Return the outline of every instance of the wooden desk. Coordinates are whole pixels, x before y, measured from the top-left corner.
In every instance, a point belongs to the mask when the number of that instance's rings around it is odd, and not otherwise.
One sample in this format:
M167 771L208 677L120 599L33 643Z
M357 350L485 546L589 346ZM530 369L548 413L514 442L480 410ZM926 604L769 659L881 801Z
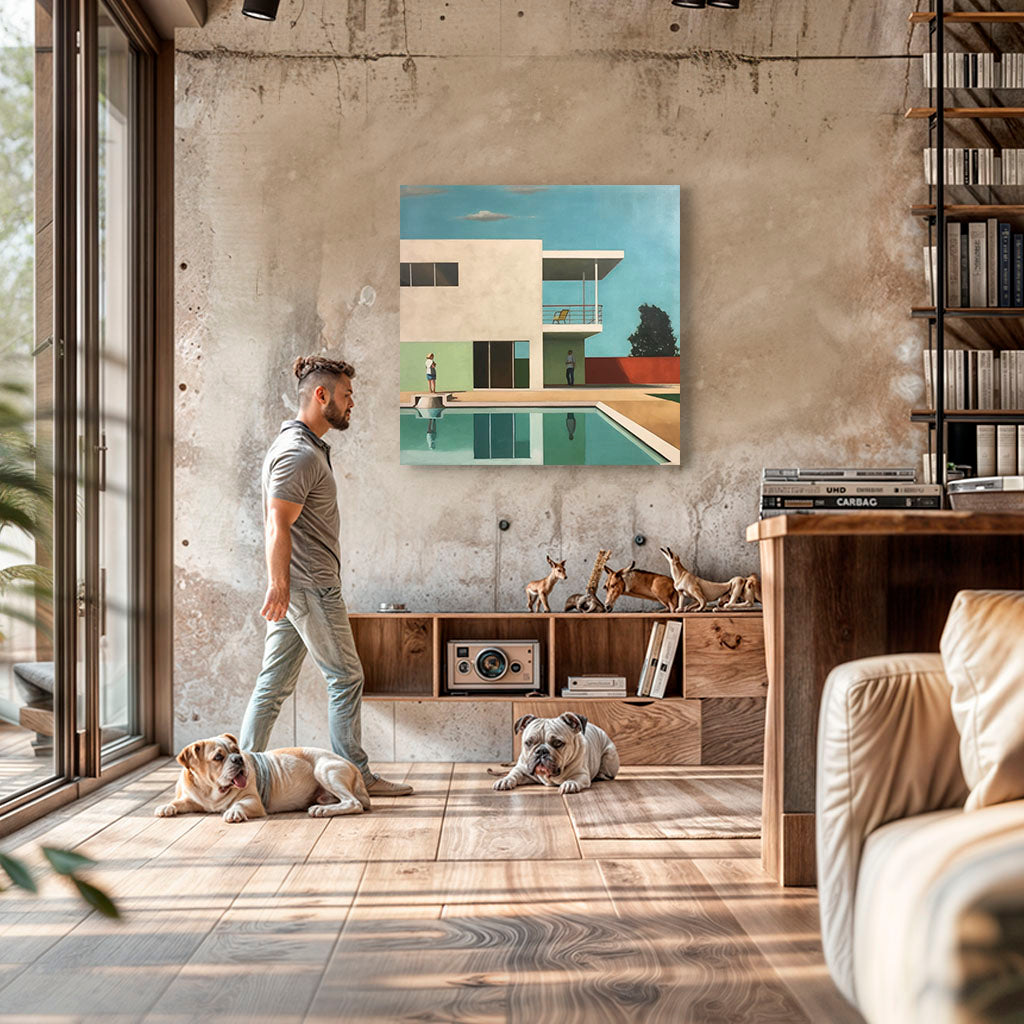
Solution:
M760 521L748 527L747 540L759 542L763 583L765 643L769 682L765 728L765 769L762 820L762 864L783 885L814 885L816 878L814 845L815 761L818 709L825 679L832 668L848 660L880 654L936 650L953 597L961 589L1021 589L1024 585L1024 515L941 512L899 513L868 512L837 515L788 515Z

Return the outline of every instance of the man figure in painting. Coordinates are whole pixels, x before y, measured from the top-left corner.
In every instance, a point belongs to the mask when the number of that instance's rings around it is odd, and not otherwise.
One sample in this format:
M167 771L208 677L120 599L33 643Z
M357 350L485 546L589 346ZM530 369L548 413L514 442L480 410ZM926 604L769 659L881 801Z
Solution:
M411 786L389 782L371 772L361 742L361 701L364 677L340 588L340 520L329 446L322 439L328 429L347 430L353 405L352 380L356 372L348 363L314 356L297 358L292 369L298 379L299 417L284 422L263 461L262 476L266 558L269 582L261 614L268 622L262 667L244 717L239 746L246 751L265 751L273 725L286 698L293 693L307 649L318 663L327 683L330 742L333 751L352 762L361 771L370 796L398 796L413 792Z
M571 349L567 353L565 364L565 370L567 383L570 387L574 385L575 358Z
M426 378L430 393L436 393L436 381L437 369L436 362L434 358L434 353L429 353L426 358L425 364L426 368Z

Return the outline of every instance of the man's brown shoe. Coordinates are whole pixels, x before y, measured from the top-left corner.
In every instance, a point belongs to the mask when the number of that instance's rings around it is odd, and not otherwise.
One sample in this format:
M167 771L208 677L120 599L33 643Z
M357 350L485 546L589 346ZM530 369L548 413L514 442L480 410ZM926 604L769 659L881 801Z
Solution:
M405 783L398 783L387 780L376 774L373 782L367 784L367 790L371 797L401 796L408 795L413 792L412 786Z

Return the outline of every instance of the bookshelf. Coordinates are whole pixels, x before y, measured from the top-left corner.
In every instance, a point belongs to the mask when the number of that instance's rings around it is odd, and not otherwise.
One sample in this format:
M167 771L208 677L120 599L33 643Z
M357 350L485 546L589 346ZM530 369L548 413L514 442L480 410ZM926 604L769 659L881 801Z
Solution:
M904 113L907 120L928 122L928 147L936 152L927 203L912 205L910 213L927 223L929 246L935 246L933 294L934 305L912 307L910 317L928 322L929 349L935 352L932 387L935 407L911 410L911 420L929 427L929 450L940 470L950 458L978 467L978 425L1007 428L1024 424L1023 402L1019 395L1014 408L982 409L948 408L946 350L952 348L1003 353L1024 347L1024 335L1017 321L1024 319L1024 306L966 306L948 304L949 292L958 285L948 274L948 228L968 220L1009 222L1012 233L1024 233L1023 177L1018 184L962 184L950 179L953 169L942 157L947 148L991 150L990 156L1019 145L1024 106L1014 106L1024 88L950 84L947 72L960 64L947 64L948 53L987 54L1005 73L1004 53L1022 51L1024 11L944 10L943 0L931 0L930 10L910 12L908 23L928 30L932 80L928 85L931 104L911 107ZM1015 32L1013 44L1003 45L1006 31ZM976 57L976 68L982 65L982 56ZM971 65L965 56L964 69Z
M364 699L370 701L417 701L457 707L467 702L510 703L513 717L528 713L552 717L569 710L579 711L614 737L624 764L746 764L761 763L767 678L762 612L737 610L719 613L610 612L605 614L500 612L350 613L350 621L365 673ZM460 696L446 693L445 675L447 640L540 640L543 672L538 695L485 693ZM637 697L636 686L653 624L671 619L683 621L682 635L663 698ZM589 673L621 674L627 678L627 697L560 697L568 676Z

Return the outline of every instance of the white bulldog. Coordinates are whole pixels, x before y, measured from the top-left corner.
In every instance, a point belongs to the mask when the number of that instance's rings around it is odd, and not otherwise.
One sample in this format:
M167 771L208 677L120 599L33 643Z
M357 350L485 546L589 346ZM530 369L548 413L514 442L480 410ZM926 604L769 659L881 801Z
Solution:
M539 718L533 715L524 715L515 722L515 734L525 730L519 759L506 776L494 782L493 789L508 790L528 781L550 786L558 785L560 793L575 793L587 789L595 779L614 779L620 767L619 756L612 740L602 729L588 722L587 717L571 712L566 712L556 718Z

